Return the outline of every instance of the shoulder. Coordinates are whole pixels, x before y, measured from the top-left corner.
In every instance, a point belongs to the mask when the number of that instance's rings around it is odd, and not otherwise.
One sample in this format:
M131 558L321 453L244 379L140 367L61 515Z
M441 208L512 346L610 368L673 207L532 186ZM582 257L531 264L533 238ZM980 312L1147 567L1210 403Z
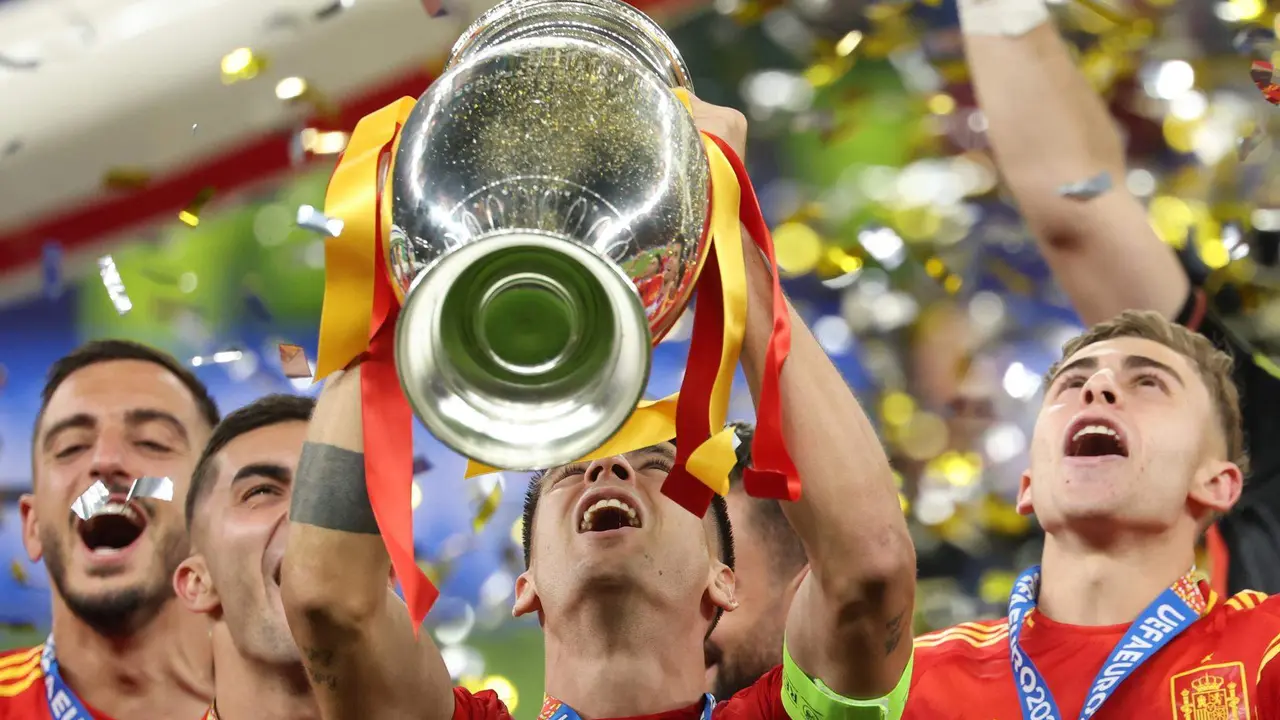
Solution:
M34 647L8 651L0 653L0 705L12 700L30 692L33 687L39 688L37 682L42 676L40 664L43 645Z
M713 716L718 720L743 720L756 719L763 720L787 718L787 714L782 704L783 668L779 665L763 675L753 684L729 698L718 701L713 711Z
M505 705L494 691L488 690L473 693L464 688L454 687L453 692L455 705L452 720L511 720L511 714Z
M1004 650L1008 635L1008 625L1005 619L967 622L919 636L914 640L917 673L928 666L951 659L982 658L1001 654Z

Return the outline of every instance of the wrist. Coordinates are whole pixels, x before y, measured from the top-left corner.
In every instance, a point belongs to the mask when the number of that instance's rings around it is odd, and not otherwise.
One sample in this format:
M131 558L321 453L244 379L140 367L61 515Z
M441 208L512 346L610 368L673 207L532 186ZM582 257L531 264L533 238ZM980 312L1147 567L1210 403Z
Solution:
M1001 36L1014 37L1023 35L1050 20L1049 12L1043 0L957 0L962 31L968 35Z

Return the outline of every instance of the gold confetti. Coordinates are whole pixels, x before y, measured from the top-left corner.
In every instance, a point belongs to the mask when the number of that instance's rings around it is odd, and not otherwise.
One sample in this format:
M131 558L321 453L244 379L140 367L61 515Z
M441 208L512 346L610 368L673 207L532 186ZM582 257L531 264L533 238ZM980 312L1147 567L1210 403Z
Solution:
M503 489L502 483L494 483L494 486L482 502L472 523L473 532L480 533L492 518L496 511L500 503L502 495Z
M306 355L305 349L300 346L289 344L280 344L278 348L283 371L286 377L292 379L309 379L313 377L313 371Z
M214 195L215 189L211 187L205 187L197 195L178 215L178 219L185 224L191 227L196 227L199 223L199 214L203 208Z
M20 585L28 585L29 578L25 567L21 561L15 558L11 562L10 570L12 578Z
M150 183L151 175L148 171L140 168L119 167L108 170L103 178L103 187L112 190L135 190L143 188Z
M255 54L251 49L243 47L234 50L223 57L220 64L222 83L228 85L252 79L258 76L267 64L266 59L262 56Z

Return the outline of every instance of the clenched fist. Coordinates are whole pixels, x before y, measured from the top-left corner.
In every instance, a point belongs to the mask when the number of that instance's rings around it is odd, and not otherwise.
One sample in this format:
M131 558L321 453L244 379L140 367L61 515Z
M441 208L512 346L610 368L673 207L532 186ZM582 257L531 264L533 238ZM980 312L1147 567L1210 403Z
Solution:
M727 143L745 163L747 131L747 120L742 113L732 108L717 106L700 100L691 94L689 97L692 109L692 115L698 129L716 136Z

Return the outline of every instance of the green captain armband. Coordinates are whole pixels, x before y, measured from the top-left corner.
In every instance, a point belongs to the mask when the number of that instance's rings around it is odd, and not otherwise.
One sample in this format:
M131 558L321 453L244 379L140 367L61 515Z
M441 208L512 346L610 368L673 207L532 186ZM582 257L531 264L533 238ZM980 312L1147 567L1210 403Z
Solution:
M793 662L784 641L782 703L791 720L898 720L902 717L910 686L914 661L913 653L896 687L888 694L879 698L861 700L846 698L834 692L819 679L811 678Z

